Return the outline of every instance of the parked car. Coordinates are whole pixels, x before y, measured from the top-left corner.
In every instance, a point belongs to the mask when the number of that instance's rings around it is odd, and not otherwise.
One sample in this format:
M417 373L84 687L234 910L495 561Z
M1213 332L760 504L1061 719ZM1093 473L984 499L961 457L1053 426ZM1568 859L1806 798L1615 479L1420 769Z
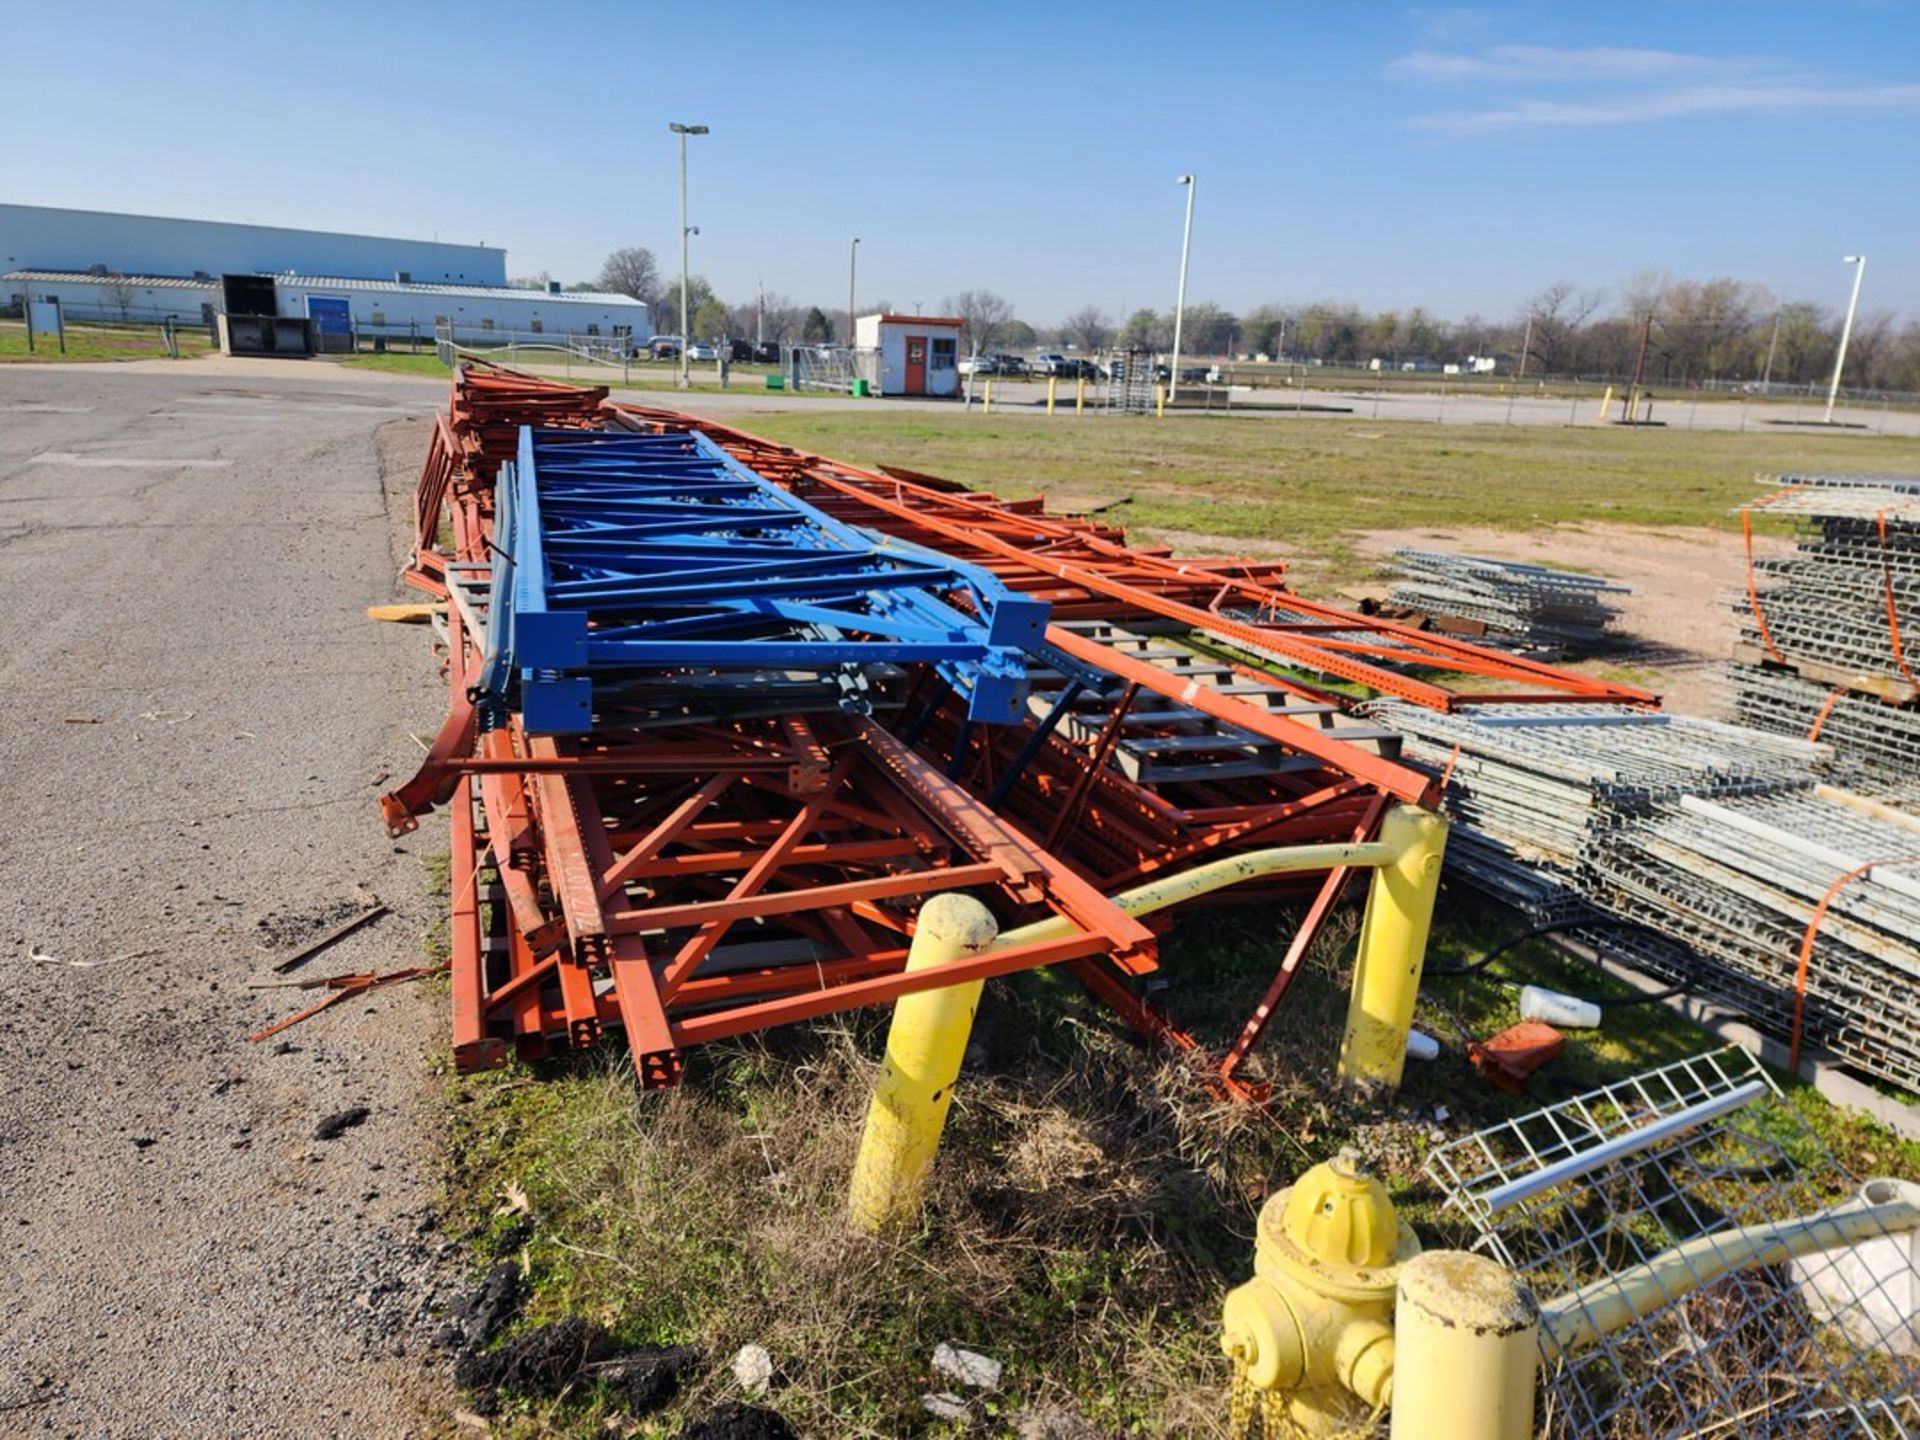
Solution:
M698 362L711 362L715 360L717 352L713 346L696 342L687 347L687 357L689 361Z
M1052 352L1037 354L1031 363L1032 372L1041 376L1060 376L1066 374L1071 363L1064 355Z
M990 376L999 373L998 358L991 355L973 355L961 359L958 364L959 373L970 376Z
M752 343L744 340L734 339L727 342L729 362L737 364L751 363L754 358L754 347Z
M1029 372L1029 366L1024 357L1008 354L998 354L993 357L997 365L997 373L1006 376L1026 376Z
M752 348L751 355L753 363L766 364L780 364L782 359L781 346L777 341L757 342Z
M1059 378L1097 380L1105 378L1105 372L1098 363L1090 359L1078 357L1069 357L1060 361L1059 365L1051 372Z
M680 347L679 336L655 336L648 345L654 360L670 360L678 358Z

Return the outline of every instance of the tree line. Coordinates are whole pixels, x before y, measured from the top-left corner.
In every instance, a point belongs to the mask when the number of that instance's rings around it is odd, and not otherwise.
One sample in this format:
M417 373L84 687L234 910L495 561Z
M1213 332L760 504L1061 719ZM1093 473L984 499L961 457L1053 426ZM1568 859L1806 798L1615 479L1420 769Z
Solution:
M1266 303L1240 314L1207 300L1188 304L1181 327L1182 356L1364 367L1376 360L1393 369L1410 362L1465 365L1470 357L1495 357L1502 373L1532 376L1627 376L1639 366L1647 382L1671 386L1766 380L1778 385L1809 385L1831 376L1844 311L1813 300L1782 300L1765 287L1729 278L1695 281L1642 272L1609 291L1564 281L1548 285L1503 320L1474 315L1451 321L1422 308L1370 311L1350 302ZM962 353L1054 347L1089 352L1116 347L1168 352L1173 342L1174 314L1142 307L1121 318L1086 304L1052 325L1023 320L1008 301L988 289L969 289L943 298L938 311L962 320ZM802 304L774 292L729 305L700 276L688 280L688 311L695 338L755 338L787 343L832 343L845 337L845 309ZM1855 319L1842 382L1855 389L1920 391L1920 321L1899 322L1886 310L1865 310ZM663 277L651 251L632 246L611 253L595 281L568 288L606 290L643 300L653 308L656 330L679 328L680 281ZM544 275L520 283L545 285Z

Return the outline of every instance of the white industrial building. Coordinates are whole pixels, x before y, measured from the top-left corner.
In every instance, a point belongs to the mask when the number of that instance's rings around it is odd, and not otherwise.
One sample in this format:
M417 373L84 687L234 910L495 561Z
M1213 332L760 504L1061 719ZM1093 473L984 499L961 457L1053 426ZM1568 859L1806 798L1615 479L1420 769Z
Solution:
M857 317L855 324L855 351L877 353L878 394L953 397L959 395L958 350L963 321L956 318L890 314L874 314Z
M281 227L0 203L0 270L33 269L87 273L96 266L130 275L194 277L238 273L282 273L410 280L416 282L505 287L507 274L504 248L359 235Z
M273 295L250 306L247 312L311 320L322 335L368 334L429 339L446 327L462 342L493 332L646 341L652 333L648 306L625 295L600 292L509 288L504 250L479 246L17 205L0 207L0 302L56 300L70 320L208 323L227 308L232 278L257 276L247 293L263 296L269 279Z
M313 319L326 330L343 318L355 332L432 338L438 328L450 326L459 337L498 332L644 340L650 336L649 307L624 295L595 292L517 289L278 274L272 275L278 315ZM148 275L109 275L25 269L0 276L0 285L10 301L21 296L37 301L57 300L65 317L74 321L163 320L170 316L182 323L206 323L223 308L223 281Z

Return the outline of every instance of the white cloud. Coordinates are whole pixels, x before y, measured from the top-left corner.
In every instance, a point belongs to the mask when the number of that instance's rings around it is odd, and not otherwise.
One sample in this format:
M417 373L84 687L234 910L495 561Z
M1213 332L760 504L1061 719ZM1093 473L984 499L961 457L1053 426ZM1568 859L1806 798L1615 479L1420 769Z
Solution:
M1473 134L1525 128L1586 127L1640 123L1697 115L1738 112L1794 113L1807 110L1920 108L1920 83L1839 88L1778 84L1700 86L1637 92L1628 96L1587 101L1523 101L1484 110L1449 112L1420 117L1411 122L1416 128L1455 134Z
M1721 57L1651 49L1607 47L1572 48L1526 45L1499 45L1476 55L1419 50L1390 62L1389 69L1420 79L1439 82L1496 80L1537 84L1551 84L1582 80L1623 83L1782 72L1786 63L1762 57Z

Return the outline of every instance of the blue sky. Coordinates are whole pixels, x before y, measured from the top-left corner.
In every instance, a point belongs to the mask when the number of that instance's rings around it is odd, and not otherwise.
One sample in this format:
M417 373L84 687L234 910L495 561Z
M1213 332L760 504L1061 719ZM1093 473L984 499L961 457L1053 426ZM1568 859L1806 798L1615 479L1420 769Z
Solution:
M860 235L860 297L910 309L969 286L999 290L1029 319L1049 322L1090 301L1114 312L1173 303L1185 171L1199 176L1190 295L1234 308L1321 298L1503 318L1551 280L1609 287L1645 268L1698 279L1727 274L1838 308L1850 279L1842 254L1870 256L1863 308L1920 317L1920 10L1908 3L1521 3L1468 8L1382 4L907 4L328 3L177 3L6 7L7 82L0 104L0 199L504 244L512 273L590 279L609 248L639 242L674 264L678 177L670 119L711 125L692 145L694 264L729 301L749 298L756 283L801 300L844 304L848 238Z

